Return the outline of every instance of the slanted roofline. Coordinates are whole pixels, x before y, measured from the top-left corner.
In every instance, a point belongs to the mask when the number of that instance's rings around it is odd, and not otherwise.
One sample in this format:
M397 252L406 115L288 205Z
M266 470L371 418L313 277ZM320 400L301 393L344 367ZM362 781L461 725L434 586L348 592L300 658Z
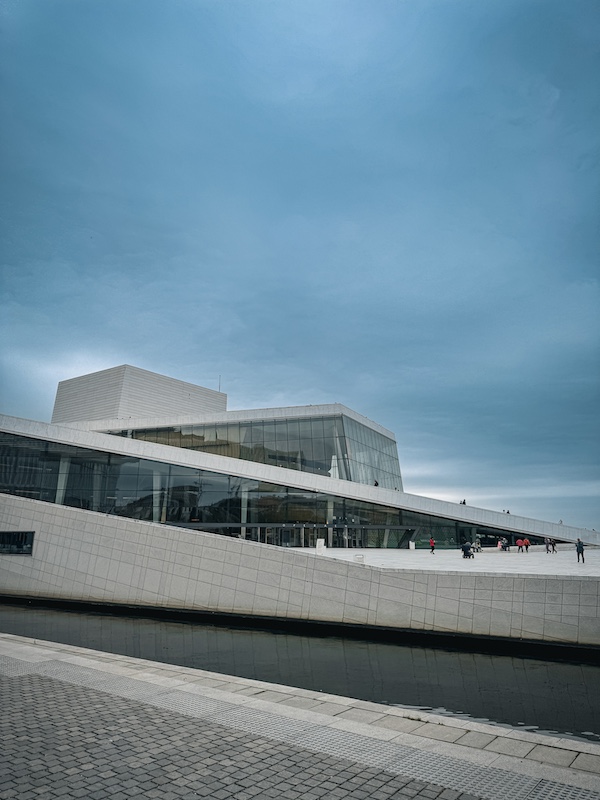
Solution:
M96 431L133 430L152 428L198 425L213 423L264 421L332 416L345 416L395 441L395 434L383 426L339 403L328 404L236 410L205 414L171 415L167 416L138 418L134 417L123 417L98 420L76 421L68 423L61 423L80 430Z

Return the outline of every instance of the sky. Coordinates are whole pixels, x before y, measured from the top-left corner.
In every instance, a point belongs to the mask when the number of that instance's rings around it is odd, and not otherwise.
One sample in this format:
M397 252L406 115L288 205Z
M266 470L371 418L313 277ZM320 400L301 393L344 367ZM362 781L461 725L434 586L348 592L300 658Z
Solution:
M0 412L48 422L58 381L125 363L228 393L230 409L340 402L391 429L397 438L405 491L600 531L600 225L600 5L594 0L72 0L4 0L0 5Z

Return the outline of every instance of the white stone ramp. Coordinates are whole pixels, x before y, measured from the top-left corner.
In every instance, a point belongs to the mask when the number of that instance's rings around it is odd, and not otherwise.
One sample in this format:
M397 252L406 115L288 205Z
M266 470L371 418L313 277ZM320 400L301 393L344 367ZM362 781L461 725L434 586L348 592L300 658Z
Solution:
M494 548L485 548L472 559L464 559L460 549L436 549L434 555L427 549L410 550L406 549L347 548L327 548L318 556L384 568L415 571L456 572L469 574L522 575L551 577L568 576L579 576L600 577L600 547L585 547L585 563L578 563L575 545L559 545L556 554L546 554L544 546L530 547L529 552L518 553L515 546L507 553ZM311 553L316 553L316 549L310 549Z

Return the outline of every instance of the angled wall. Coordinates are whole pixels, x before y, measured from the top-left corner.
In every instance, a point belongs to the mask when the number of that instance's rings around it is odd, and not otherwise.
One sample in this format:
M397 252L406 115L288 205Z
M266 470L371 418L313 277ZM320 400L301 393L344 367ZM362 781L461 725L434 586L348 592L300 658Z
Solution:
M127 365L117 367L59 382L52 418L52 423L65 423L84 420L95 420L111 418L120 419L155 416L214 413L226 410L227 396L223 393Z
M408 629L600 646L599 581L592 577L553 578L390 570L323 558L310 553L75 509L4 494L0 508L0 531L36 531L32 556L0 555L0 592L5 594L195 610Z

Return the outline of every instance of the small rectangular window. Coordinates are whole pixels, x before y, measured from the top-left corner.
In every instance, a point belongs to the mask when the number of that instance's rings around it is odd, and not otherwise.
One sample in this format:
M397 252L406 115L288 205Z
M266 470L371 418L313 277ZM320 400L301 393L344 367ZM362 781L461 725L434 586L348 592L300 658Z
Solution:
M0 554L31 555L33 546L34 531L10 531L8 532L0 532Z

